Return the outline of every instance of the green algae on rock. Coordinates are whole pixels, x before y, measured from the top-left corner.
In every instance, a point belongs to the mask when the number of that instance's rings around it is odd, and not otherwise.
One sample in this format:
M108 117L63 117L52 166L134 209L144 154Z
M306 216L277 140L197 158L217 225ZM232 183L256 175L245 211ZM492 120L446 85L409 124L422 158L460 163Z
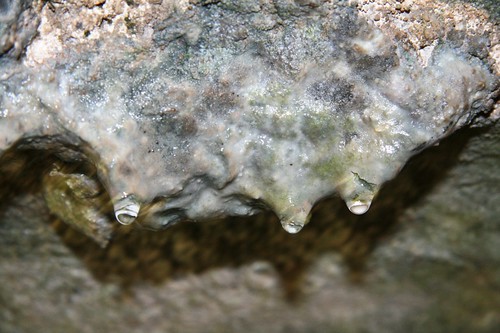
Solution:
M2 64L5 70L0 82L0 152L7 149L20 139L32 136L53 136L63 132L73 133L91 146L99 157L97 164L98 175L112 199L118 221L126 225L138 218L140 223L151 228L163 228L180 220L199 220L230 215L250 215L268 207L275 212L288 232L296 233L307 223L312 206L323 197L338 193L354 214L364 214L384 182L393 178L411 156L491 110L498 91L498 79L486 60L475 57L466 42L459 46L442 38L435 40L423 60L422 54L379 29L345 2L323 3L307 6L285 1L252 3L232 1L211 2L195 1L193 5L163 8L150 18L141 13L155 6L149 3L135 6L125 5L110 22L103 21L77 38L72 47L41 52L41 47L53 45L47 34L42 34L28 49L25 61ZM48 204L58 216L65 205ZM43 14L47 20L57 20L45 7ZM86 179L73 175L70 180Z

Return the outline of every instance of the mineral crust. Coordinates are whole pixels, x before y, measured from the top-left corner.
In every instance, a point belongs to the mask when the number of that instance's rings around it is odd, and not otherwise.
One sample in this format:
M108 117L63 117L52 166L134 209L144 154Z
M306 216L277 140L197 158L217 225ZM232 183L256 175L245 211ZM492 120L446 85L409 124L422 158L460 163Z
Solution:
M117 220L123 224L137 223L158 230L180 221L208 219L230 215L250 215L267 208L275 212L287 232L296 233L307 223L311 209L320 198L340 194L353 214L365 214L382 185L396 175L410 157L462 127L476 122L492 111L498 91L498 62L488 50L498 50L498 30L483 17L482 34L455 17L442 19L436 10L429 19L425 12L399 7L406 20L386 22L368 2L320 1L221 1L88 1L85 8L72 3L33 3L29 9L39 8L38 34L18 60L3 47L4 56L0 60L0 152L4 158L20 151L42 151L53 159L44 177L44 193L49 208L61 218L103 243L109 236L111 222L102 208L111 200ZM430 28L415 40L416 19L426 14ZM69 164L87 165L68 169ZM0 6L0 20L5 12ZM405 24L411 28L403 34Z

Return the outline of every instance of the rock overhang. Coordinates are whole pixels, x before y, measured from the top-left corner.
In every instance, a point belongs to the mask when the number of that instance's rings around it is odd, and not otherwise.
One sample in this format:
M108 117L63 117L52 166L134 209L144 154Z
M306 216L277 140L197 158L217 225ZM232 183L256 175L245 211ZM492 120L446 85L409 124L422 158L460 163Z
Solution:
M275 212L288 232L297 232L307 223L312 206L323 197L338 193L354 214L365 214L381 185L393 177L411 156L491 110L498 92L498 77L487 58L478 57L473 36L459 44L443 35L424 49L413 49L393 35L377 27L346 2L304 5L289 2L264 3L223 1L214 3L197 2L173 13L151 17L142 14L154 5L147 3L115 12L114 22L100 22L104 27L83 34L74 49L57 49L41 54L39 48L50 41L50 33L31 44L24 62L7 62L0 86L0 149L4 151L30 137L60 137L62 142L76 141L93 151L88 158L111 200L119 223L130 224L139 216L139 223L150 228L163 228L182 220L200 220L228 215L250 215L267 208ZM95 200L93 176L71 172L57 165L46 175L45 197L53 212L72 225L84 222L79 229L102 240L109 234L109 222L98 206L103 200ZM55 18L44 8L47 21Z

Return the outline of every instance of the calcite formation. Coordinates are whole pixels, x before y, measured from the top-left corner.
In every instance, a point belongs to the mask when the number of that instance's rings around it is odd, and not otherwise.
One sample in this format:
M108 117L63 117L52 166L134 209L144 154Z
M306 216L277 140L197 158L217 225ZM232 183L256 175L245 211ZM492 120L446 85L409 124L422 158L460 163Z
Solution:
M85 1L86 6L54 2L32 3L30 9L38 8L40 20L38 34L19 59L6 52L0 60L0 153L11 154L21 150L48 151L55 161L44 177L44 193L49 208L65 221L105 243L112 223L102 209L110 199L119 223L137 223L157 230L181 221L206 219L232 215L250 215L266 208L275 212L287 232L296 233L307 223L312 206L320 199L338 193L354 214L365 214L383 183L394 177L410 157L460 128L492 112L498 90L497 63L485 46L494 49L496 29L479 34L471 33L471 27L442 21L439 29L427 34L424 42L381 25L379 17L369 18L369 5L338 1L193 1L189 2L149 1ZM413 18L411 10L400 6L403 15ZM67 168L72 163L88 165L82 168Z

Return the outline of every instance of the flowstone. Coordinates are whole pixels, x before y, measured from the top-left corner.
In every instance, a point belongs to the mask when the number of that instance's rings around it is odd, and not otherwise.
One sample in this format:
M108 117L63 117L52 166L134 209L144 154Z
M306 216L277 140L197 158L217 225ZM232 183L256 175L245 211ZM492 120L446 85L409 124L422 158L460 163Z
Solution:
M184 220L200 220L231 215L252 215L263 209L273 209L287 232L298 233L307 222L314 203L335 193L342 197L353 214L365 214L383 183L393 178L410 157L464 126L488 116L499 90L495 59L478 49L496 42L497 33L474 35L465 27L445 25L424 44L378 27L351 3L310 1L234 1L150 2L88 1L87 7L55 3L41 7L39 33L19 61L5 54L0 65L0 153L9 154L22 150L45 151L55 157L44 178L47 206L59 217L105 244L112 223L102 209L110 198L118 221L127 225L137 220L141 225L158 230ZM68 170L67 164L84 163L90 167Z

